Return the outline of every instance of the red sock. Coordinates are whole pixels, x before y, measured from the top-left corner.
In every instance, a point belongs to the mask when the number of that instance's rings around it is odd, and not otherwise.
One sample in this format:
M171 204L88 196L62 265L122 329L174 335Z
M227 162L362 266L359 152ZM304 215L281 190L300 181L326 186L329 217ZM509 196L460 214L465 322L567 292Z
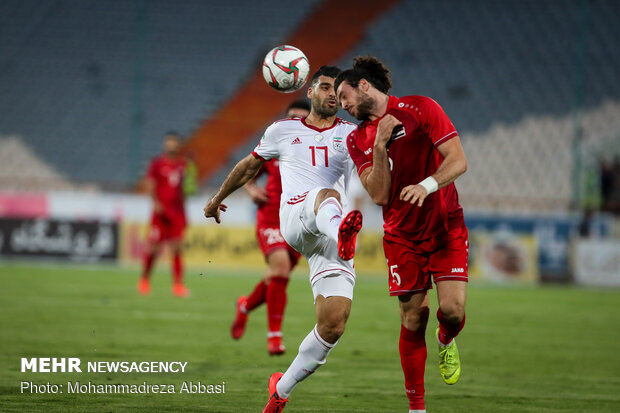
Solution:
M409 330L401 325L401 331L399 343L399 347L401 363L405 378L406 393L409 400L409 410L425 410L424 396L425 392L424 381L425 366L427 355L427 350L425 340L425 335L423 331L418 332Z
M150 278L151 274L152 267L155 259L155 254L151 253L145 253L143 257L143 265L142 278L146 278L146 279Z
M181 253L177 253L174 255L173 262L173 280L175 284L178 284L182 283L183 275L183 268L181 256Z
M261 280L255 287L251 294L248 297L246 307L247 312L252 310L264 303L266 298L267 284L264 280Z
M445 318L443 314L439 308L437 314L437 318L439 322L439 332L438 337L440 342L445 345L449 344L452 339L458 335L463 328L465 323L465 315L459 324L453 324L448 322Z
M267 308L268 326L269 332L280 332L285 308L287 301L286 288L289 281L289 277L279 276L273 276L267 286L266 297Z

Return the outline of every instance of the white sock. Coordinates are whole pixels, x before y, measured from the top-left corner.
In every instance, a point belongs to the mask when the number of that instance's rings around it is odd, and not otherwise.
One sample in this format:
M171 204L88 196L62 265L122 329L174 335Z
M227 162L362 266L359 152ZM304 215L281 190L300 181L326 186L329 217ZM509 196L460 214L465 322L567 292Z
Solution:
M338 243L338 234L339 226L342 220L342 208L337 199L333 197L330 197L326 199L319 205L316 216L316 224L319 231Z
M305 338L300 345L298 354L282 377L277 383L276 388L278 395L282 398L287 398L293 390L295 386L317 370L320 366L324 364L331 349L338 343L330 344L320 337L315 327Z
M426 410L409 410L409 413L426 413Z

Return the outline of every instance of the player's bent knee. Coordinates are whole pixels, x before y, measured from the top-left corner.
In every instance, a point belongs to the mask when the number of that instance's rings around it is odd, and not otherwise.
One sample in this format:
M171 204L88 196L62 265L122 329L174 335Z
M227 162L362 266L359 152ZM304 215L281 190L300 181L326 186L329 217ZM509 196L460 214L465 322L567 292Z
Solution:
M318 208L322 202L331 197L336 198L339 203L341 204L341 198L340 193L336 190L327 188L323 188L325 189L320 190L317 195L314 207L315 213L317 212Z
M342 320L336 323L330 322L325 322L317 325L317 330L320 336L326 341L333 344L344 334L346 321Z
M444 318L449 322L455 324L460 323L463 319L465 315L465 307L464 303L456 302L451 302L449 303L443 303L440 305L440 309Z
M425 331L426 329L429 317L429 311L430 311L428 307L425 307L417 309L412 309L408 311L401 311L401 321L402 325L409 330L414 331Z

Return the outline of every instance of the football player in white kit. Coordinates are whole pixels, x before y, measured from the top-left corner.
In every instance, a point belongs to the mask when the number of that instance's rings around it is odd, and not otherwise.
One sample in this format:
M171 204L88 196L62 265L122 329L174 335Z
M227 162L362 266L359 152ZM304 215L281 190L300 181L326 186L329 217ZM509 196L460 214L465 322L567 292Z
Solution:
M207 218L213 217L219 224L221 211L225 211L224 199L254 176L264 162L273 158L279 159L283 190L280 205L280 220L281 232L287 243L305 256L310 266L310 280L315 300L317 323L300 345L298 354L285 373L273 373L269 380L269 399L263 413L282 412L294 387L324 364L329 353L343 333L350 312L355 280L353 260L357 235L362 225L362 216L359 210L350 211L343 219L343 204L353 164L346 147L346 138L357 126L336 117L339 108L334 89L334 80L341 70L332 66L323 66L313 76L307 94L311 101L311 113L305 118L283 119L269 126L257 147L234 167L217 192L207 203L204 211Z

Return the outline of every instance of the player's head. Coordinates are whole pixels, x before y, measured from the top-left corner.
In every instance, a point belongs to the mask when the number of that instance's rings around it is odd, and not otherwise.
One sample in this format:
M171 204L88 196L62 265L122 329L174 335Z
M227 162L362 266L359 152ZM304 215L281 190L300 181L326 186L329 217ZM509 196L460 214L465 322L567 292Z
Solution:
M353 68L341 72L336 78L334 87L335 87L339 102L350 114L360 120L366 120L376 105L376 99L371 89L375 90L381 94L387 94L392 86L389 69L378 59L372 56L359 56L354 59Z
M293 102L287 107L286 114L287 118L299 117L300 118L308 116L310 112L310 104L305 100L298 100Z
M335 115L340 108L337 101L334 86L334 80L342 70L334 66L321 66L312 77L310 86L308 89L307 95L311 102L313 112L322 117L330 117Z
M168 131L164 136L164 141L163 145L164 153L169 156L175 156L179 154L181 146L181 136L178 132L172 131Z

